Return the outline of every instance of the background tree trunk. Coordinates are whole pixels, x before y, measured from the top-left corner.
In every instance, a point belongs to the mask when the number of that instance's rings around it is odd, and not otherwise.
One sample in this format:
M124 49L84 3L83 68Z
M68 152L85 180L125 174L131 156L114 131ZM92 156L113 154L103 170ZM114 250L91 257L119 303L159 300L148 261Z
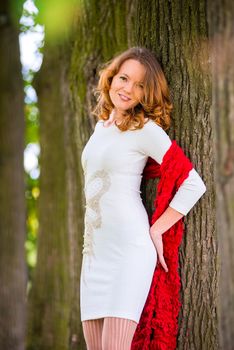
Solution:
M96 122L90 113L96 102L91 92L97 81L97 70L100 64L110 59L115 54L131 46L140 45L148 47L155 51L164 70L171 89L174 105L173 115L175 122L169 133L170 137L177 140L204 180L208 192L190 212L185 219L185 233L180 252L180 259L182 287L182 308L179 319L180 327L178 342L178 349L191 349L214 350L218 348L217 327L218 253L215 219L215 201L214 180L211 175L214 170L214 154L212 120L210 115L211 95L211 74L207 20L207 10L205 1L185 1L183 5L175 1L115 1L106 0L101 3L94 0L83 1L75 19L73 39L69 39L67 48L62 47L46 47L40 85L41 134L42 154L41 162L40 235L38 255L38 265L32 290L30 322L33 326L30 337L30 347L34 342L38 349L85 349L79 314L79 279L82 255L84 202L83 193L83 175L80 159L82 150L94 128ZM60 312L64 312L61 319Z
M5 1L0 3L0 15L1 19L0 28L0 135L0 183L1 187L0 198L0 281L1 285L0 290L0 349L23 350L25 343L26 293L26 269L24 245L26 233L26 222L25 193L23 160L24 140L23 86L19 50L19 43L18 38L19 32L17 24L13 20L13 14L10 9L10 1ZM16 17L19 13L14 13Z
M68 199L66 195L66 156L64 124L64 118L66 114L64 110L63 95L64 86L66 86L66 78L64 72L67 68L66 55L64 51L65 45L47 43L44 52L44 59L40 75L37 81L37 91L39 95L40 123L40 141L41 147L40 166L41 170L40 179L39 222L39 232L36 269L33 281L33 286L29 294L28 340L27 345L28 349L69 349L69 323L71 307L71 286L69 256L69 238L67 230L67 215Z
M234 199L234 114L234 67L233 63L234 51L234 2L217 0L209 2L209 21L211 42L212 58L213 106L212 105L213 127L215 136L214 141L215 158L216 164L215 170L217 199L217 227L220 251L221 271L221 276L219 288L219 325L220 349L233 350L234 328L234 241L234 207L233 203Z

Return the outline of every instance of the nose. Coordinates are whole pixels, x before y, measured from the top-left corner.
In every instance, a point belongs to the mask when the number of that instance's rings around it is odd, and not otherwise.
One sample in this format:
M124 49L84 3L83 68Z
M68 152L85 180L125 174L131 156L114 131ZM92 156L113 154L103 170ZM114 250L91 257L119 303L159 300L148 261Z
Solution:
M131 94L132 90L133 92L134 84L130 82L127 82L127 85L126 83L124 87L124 91L125 91L129 94Z

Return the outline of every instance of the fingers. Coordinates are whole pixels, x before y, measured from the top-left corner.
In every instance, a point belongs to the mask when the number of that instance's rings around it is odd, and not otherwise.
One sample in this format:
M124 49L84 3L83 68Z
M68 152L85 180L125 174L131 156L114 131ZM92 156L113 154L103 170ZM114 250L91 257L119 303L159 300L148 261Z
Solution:
M155 236L154 243L155 244L158 256L158 258L162 266L166 272L168 272L168 268L165 261L163 254L163 248L162 235L160 234L158 234Z
M159 259L160 262L165 271L168 272L168 268L165 261L163 256L160 256Z

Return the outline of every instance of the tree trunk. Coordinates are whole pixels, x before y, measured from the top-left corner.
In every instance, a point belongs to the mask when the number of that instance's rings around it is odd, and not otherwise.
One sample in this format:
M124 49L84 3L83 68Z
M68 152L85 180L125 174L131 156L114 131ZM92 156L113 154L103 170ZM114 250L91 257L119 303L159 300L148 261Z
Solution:
M137 10L136 19L137 27L133 44L146 46L154 50L161 63L167 78L173 98L174 110L173 117L175 122L169 132L170 137L178 142L192 162L207 186L207 192L191 210L184 219L185 227L184 236L180 251L181 298L182 304L179 320L178 349L191 349L214 350L218 348L217 315L217 299L219 276L218 249L215 216L215 200L214 177L214 154L212 120L210 115L211 97L211 74L206 1L186 1L182 3L178 1L138 1L136 6Z
M67 68L66 55L63 55L63 46L47 44L44 51L44 59L41 72L37 82L37 91L39 95L40 123L40 141L41 147L40 166L41 170L40 179L39 220L39 231L37 257L37 264L32 287L29 297L28 338L27 345L28 349L68 349L69 339L69 319L71 307L71 289L69 265L69 244L67 228L67 209L69 200L66 196L66 161L63 100L64 72Z
M233 203L234 199L234 120L234 105L233 101L234 95L234 67L233 63L234 51L234 25L233 21L234 13L234 3L229 1L223 1L217 0L209 2L209 20L212 56L213 98L212 114L213 116L213 127L215 136L214 145L216 165L215 169L217 198L217 227L220 251L221 271L221 276L219 288L219 325L220 349L233 350L234 328L234 254L234 207Z
M0 277L1 284L0 291L0 349L23 350L25 343L26 294L26 269L24 243L25 242L26 224L25 190L24 179L23 155L24 149L24 131L23 94L23 84L21 74L21 68L19 50L19 30L17 24L13 22L13 15L10 11L10 1L1 2L0 9L1 16L0 33L0 144L0 182L1 186L0 199Z

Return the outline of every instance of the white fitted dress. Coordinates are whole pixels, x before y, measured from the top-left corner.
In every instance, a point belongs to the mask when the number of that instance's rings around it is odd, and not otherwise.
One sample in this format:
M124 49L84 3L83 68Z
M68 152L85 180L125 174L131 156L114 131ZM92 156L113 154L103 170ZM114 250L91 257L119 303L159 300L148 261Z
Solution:
M157 253L149 232L150 225L147 214L140 195L141 176L149 155L160 164L164 155L171 145L171 140L164 130L150 119L141 130L130 130L123 132L119 130L116 124L106 127L103 121L98 121L94 131L83 150L81 158L82 166L84 171L86 208L84 222L85 226L82 265L80 279L80 299L81 321L106 317L117 317L131 319L138 323L149 291L157 260ZM192 169L188 177L182 184L170 203L170 207L186 215L206 190L206 186L196 170Z

